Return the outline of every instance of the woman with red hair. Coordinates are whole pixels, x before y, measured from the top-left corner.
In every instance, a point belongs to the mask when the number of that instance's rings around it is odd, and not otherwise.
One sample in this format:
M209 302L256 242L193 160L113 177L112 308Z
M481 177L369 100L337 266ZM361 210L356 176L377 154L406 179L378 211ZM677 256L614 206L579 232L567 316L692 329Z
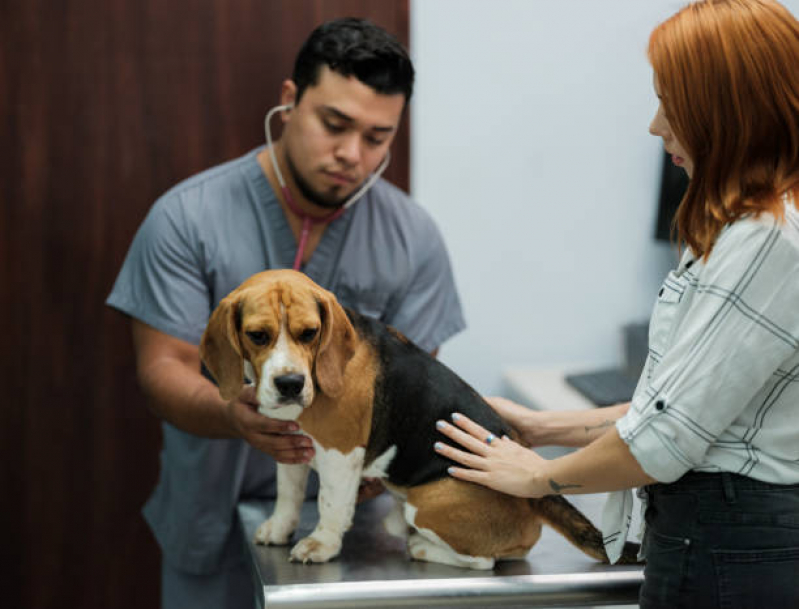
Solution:
M527 446L559 445L581 447L564 457L548 460L507 438L496 438L463 416L453 414L453 424L441 421L438 428L460 448L439 441L435 450L465 467L451 467L450 475L520 496L611 491L602 522L610 561L617 559L630 527L631 487L642 487L646 529L641 550L647 561L639 606L646 608L754 607L799 608L799 241L799 22L775 0L704 0L690 4L652 31L648 51L660 106L649 129L690 177L688 190L678 210L674 227L684 255L661 287L650 323L649 355L631 404L580 412L536 412L496 397L489 402L516 428Z

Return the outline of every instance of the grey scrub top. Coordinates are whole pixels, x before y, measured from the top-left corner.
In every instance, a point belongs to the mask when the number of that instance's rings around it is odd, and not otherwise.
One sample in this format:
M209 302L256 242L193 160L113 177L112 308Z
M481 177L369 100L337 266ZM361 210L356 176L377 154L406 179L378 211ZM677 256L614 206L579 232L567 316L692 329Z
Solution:
M136 235L106 304L159 330L193 344L198 345L209 317L219 301L249 276L266 269L291 268L298 245L275 194L257 160L258 148L241 157L206 171L175 186L154 204ZM445 243L428 213L399 189L381 179L354 206L328 226L312 256L302 270L317 283L336 294L342 304L394 326L425 350L432 351L465 326ZM143 512L171 565L199 574L217 569L232 559L230 534L236 505L243 488L260 488L267 495L274 492L274 462L268 456L251 450L244 441L199 438L163 422L164 441L159 482Z

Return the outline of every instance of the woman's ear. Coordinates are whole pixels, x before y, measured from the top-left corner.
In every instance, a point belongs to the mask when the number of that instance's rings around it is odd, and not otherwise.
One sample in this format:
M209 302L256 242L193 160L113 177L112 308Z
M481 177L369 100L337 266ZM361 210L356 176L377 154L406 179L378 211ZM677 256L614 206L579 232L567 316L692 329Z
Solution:
M209 321L200 343L200 356L205 365L218 384L221 397L226 400L231 400L238 396L243 387L243 360L239 334L240 318L239 320L240 296L234 292L221 301L213 313Z

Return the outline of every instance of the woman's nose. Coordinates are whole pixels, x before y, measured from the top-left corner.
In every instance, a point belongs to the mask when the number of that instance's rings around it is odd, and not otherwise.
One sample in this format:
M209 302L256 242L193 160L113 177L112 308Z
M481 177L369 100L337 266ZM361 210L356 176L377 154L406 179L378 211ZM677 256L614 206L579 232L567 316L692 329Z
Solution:
M665 139L667 132L667 130L664 125L664 121L662 119L661 112L659 111L652 120L649 126L649 133L654 136L662 137Z

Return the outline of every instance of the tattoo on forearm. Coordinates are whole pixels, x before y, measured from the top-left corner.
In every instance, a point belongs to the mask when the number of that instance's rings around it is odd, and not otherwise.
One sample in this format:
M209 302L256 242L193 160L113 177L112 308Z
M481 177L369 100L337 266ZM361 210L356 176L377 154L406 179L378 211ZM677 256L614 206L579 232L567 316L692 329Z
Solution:
M607 420L599 424L592 426L585 426L585 433L588 434L592 431L599 429L606 428L614 425L614 421Z
M581 488L583 486L579 484L560 484L552 479L550 479L549 482L552 489L558 494L567 489Z

